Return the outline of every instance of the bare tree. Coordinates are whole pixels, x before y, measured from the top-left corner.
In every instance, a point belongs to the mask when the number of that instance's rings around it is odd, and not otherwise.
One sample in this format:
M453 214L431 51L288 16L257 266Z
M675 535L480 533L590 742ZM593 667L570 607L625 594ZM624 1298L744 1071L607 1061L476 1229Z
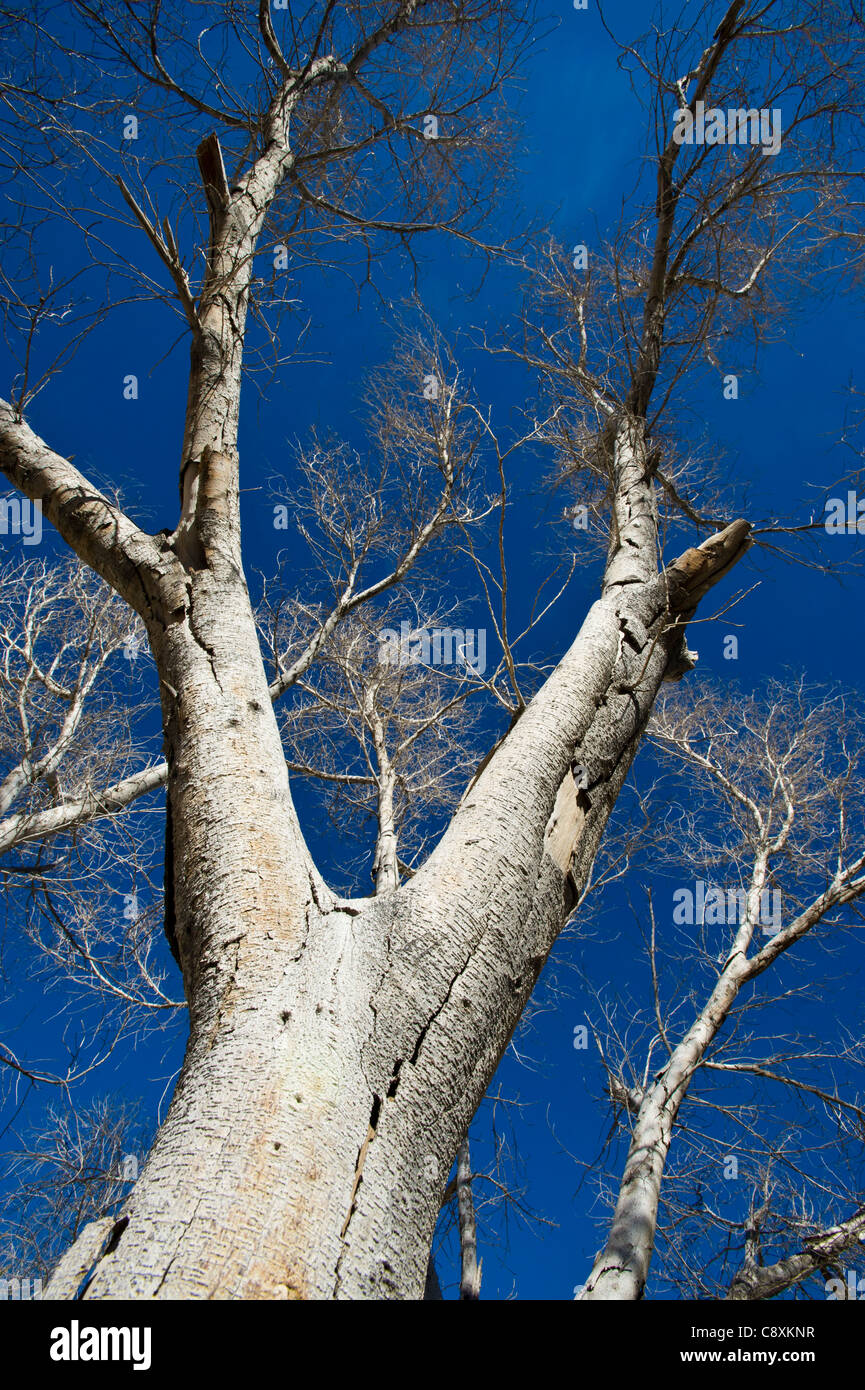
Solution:
M734 1279L727 1297L733 1300L765 1300L784 1292L819 1272L824 1280L824 1288L829 1291L831 1278L834 1301L857 1298L861 1280L858 1276L851 1291L850 1270L841 1274L829 1272L837 1270L839 1260L844 1257L861 1266L861 1247L865 1233L865 1209L858 1210L852 1217L824 1231L819 1231L802 1240L802 1248L768 1265L756 1256L754 1246L759 1244L763 1208L748 1221L744 1263Z
M289 755L289 772L316 780L327 792L328 815L343 834L352 839L373 821L375 828L375 848L371 871L377 890L395 889L425 855L438 818L453 811L478 757L472 758L471 711L465 707L474 685L464 659L454 672L440 663L443 655L459 662L458 646L465 629L452 627L453 615L411 610L405 598L383 610L366 608L356 620L342 623L311 671L311 679L297 682L301 694L280 721ZM427 652L428 664L423 661L422 642L429 647L437 639L441 652Z
M651 839L680 870L687 865L695 880L674 892L672 912L649 905L648 961L652 1002L639 1029L632 1012L626 1034L616 1027L613 1009L598 1027L611 1099L629 1145L605 1245L580 1296L584 1299L637 1299L643 1295L657 1233L664 1234L663 1273L687 1297L768 1298L832 1266L838 1254L856 1247L862 1227L863 1052L858 1004L828 972L862 920L855 905L865 892L865 811L861 791L865 727L856 699L774 684L760 698L708 691L696 698L669 698L656 706L648 737L678 763L688 791L687 807L655 819ZM758 1021L768 1004L803 1003L823 990L833 999L832 1019L812 1038L804 1028L781 1035ZM796 979L786 959L809 949ZM777 998L766 993L767 975L780 977ZM730 1196L751 1187L749 1210ZM675 1162L664 1179L672 1144Z
M457 1156L457 1198L459 1213L461 1248L461 1269L460 1298L464 1301L476 1301L480 1294L482 1261L477 1261L477 1236L472 1189L471 1155L467 1137L460 1144Z
M330 598L310 600L307 645L269 679L242 564L238 430L244 350L265 347L276 367L293 352L267 312L285 307L277 282L257 276L256 255L269 250L274 269L286 254L311 273L342 240L360 249L364 275L382 247L437 228L475 246L503 164L496 98L526 39L523 7L497 3L316 4L280 17L265 4L172 11L109 0L74 0L73 19L10 14L19 75L6 86L7 156L17 186L41 195L16 225L24 336L44 320L49 287L31 284L33 237L45 218L77 227L87 265L131 281L131 292L168 301L190 343L188 401L179 458L180 511L172 528L150 534L23 420L37 385L25 350L9 404L0 405L0 468L144 622L158 673L169 783L165 921L182 967L191 1028L184 1070L143 1172L110 1234L91 1224L56 1268L49 1296L70 1299L92 1265L84 1298L414 1298L423 1291L433 1230L454 1158L558 934L583 896L601 838L662 686L694 665L683 639L700 602L746 554L753 530L725 497L712 518L680 493L657 413L719 332L766 321L761 287L804 236L812 265L828 271L855 215L855 183L826 131L855 126L852 95L861 67L861 27L839 3L758 1L688 8L688 23L656 30L662 62L642 68L659 120L651 202L639 208L632 276L614 268L611 318L590 320L583 288L553 277L564 324L521 348L548 397L527 434L597 480L608 548L596 600L573 631L571 644L529 699L513 688L508 631L500 631L513 702L510 727L481 765L431 853L404 884L380 852L380 893L347 899L326 885L302 837L273 699L296 684L359 599L357 561L374 564L382 525L361 497L344 513L351 469L332 454L323 470ZM677 113L731 92L769 65L768 92L805 92L779 152L679 145L668 130ZM454 421L433 346L387 419L424 410L423 455L443 479L436 504L384 561L381 593L458 512L450 483ZM101 133L125 111L149 116L159 106L159 135L146 160L115 152ZM137 273L111 238L124 217L148 239L158 279ZM685 518L694 544L666 553L664 498ZM94 201L70 212L66 167L86 170ZM379 824L387 821L384 762L376 780ZM481 430L494 470L499 476L504 452ZM270 326L258 338L247 321L259 308ZM826 189L804 219L799 205ZM194 149L200 180L185 176Z
M103 1099L77 1108L56 1104L49 1106L36 1131L25 1135L20 1147L11 1155L11 1180L0 1203L0 1271L13 1277L16 1270L29 1269L43 1282L62 1255L88 1224L101 1223L101 1229L109 1230L136 1177L146 1149L147 1134L133 1105Z
M572 492L571 514L581 507L606 529L612 513L614 543L623 539L616 443L623 415L640 420L652 493L644 527L657 524L660 541L684 528L710 533L723 526L744 489L721 464L716 441L701 439L685 392L697 373L707 370L734 399L741 372L754 362L758 347L778 333L788 308L802 293L823 294L837 274L859 276L863 262L862 189L857 163L863 137L856 85L863 60L862 16L857 9L819 0L786 8L742 0L724 7L662 4L645 36L635 44L619 41L620 59L647 111L646 149L639 179L612 236L567 251L551 242L527 268L530 279L519 331L499 349L528 361L539 373L552 422L542 433L556 457L558 483ZM820 531L825 521L796 515L797 498L791 493L770 517L752 519L751 535L763 546L777 545L785 536Z
M15 1078L69 1085L111 1053L111 1040L133 1023L184 1007L172 998L153 947L162 938L160 808L139 820L130 836L117 818L124 799L111 789L136 787L136 798L159 787L160 779L147 764L146 716L153 711L153 697L136 673L144 666L142 623L105 583L73 558L51 563L40 559L6 566L0 605L0 866L8 924L2 947L6 977L22 970L61 990L68 1004L102 1020L71 1049L65 1071L53 1071L20 1055L6 1028L0 1058Z
M70 809L51 815L51 808L77 808L126 770L136 752L134 730L141 703L120 698L110 687L107 673L120 656L137 656L144 635L139 621L110 589L85 568L72 561L53 566L38 560L5 567L0 613L3 701L0 710L0 753L3 769L0 797L0 852L25 848L52 831L71 829L75 822Z

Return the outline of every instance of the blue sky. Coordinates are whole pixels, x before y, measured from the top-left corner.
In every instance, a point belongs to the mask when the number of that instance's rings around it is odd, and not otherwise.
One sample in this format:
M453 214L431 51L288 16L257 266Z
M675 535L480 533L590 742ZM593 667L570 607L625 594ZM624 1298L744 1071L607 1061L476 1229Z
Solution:
M765 348L755 372L750 359L729 366L740 375L740 398L725 402L717 376L697 376L688 388L686 429L720 444L737 477L750 481L757 516L782 502L807 520L809 500L850 465L838 445L851 379L862 387L861 294L792 307L781 340ZM591 1160L601 1147L608 1125L597 1064L573 1047L574 1029L585 1017L575 982L575 996L549 1007L505 1058L491 1089L520 1100L524 1108L514 1130L525 1167L526 1201L556 1226L509 1225L507 1250L484 1247L484 1297L568 1298L587 1273L598 1239L575 1159ZM591 0L587 12L554 5L557 28L538 45L526 67L520 109L524 125L518 199L567 245L591 240L618 212L621 198L634 181L643 146L643 114ZM89 339L64 375L40 396L29 414L32 426L81 468L122 486L129 511L152 529L174 525L187 355L185 342L165 356L177 330L162 308L138 305L117 313ZM337 275L303 283L304 311L313 321L307 348L322 362L289 368L263 403L248 386L240 422L245 550L249 570L271 571L287 538L273 529L270 479L291 466L292 443L317 425L365 447L358 403L365 373L388 356L393 313L368 289L357 298ZM751 555L726 592L756 584L730 619L702 625L690 642L700 653L699 678L735 679L748 689L790 669L861 690L863 670L860 580L839 580L768 556ZM515 309L515 281L508 271L494 271L469 305L459 289L479 274L453 243L439 239L425 247L419 290L426 306L449 334L483 323L493 327ZM545 464L529 454L515 461L516 502L506 528L514 588L533 594L549 548L561 555L570 542L559 523L562 500L543 488ZM141 1097L152 1115L183 1052L177 1028L166 1039L153 1034L128 1045L92 1079L91 1092ZM586 951L585 962L598 978L607 973L623 994L642 979L626 892L616 891L598 944ZM561 651L596 591L597 572L580 576L542 635L546 655ZM520 378L469 353L479 395L491 404L496 421L509 424ZM15 1007L33 1018L15 1034L20 1052L50 1053L52 1009L24 983ZM396 306L411 293L405 267L391 261L378 277L384 299ZM633 38L646 25L646 4L616 0L616 31ZM307 820L304 827L324 869L340 852ZM572 940L560 942L543 980L580 955ZM123 400L121 378L129 371L140 376L139 400ZM737 662L723 660L723 637L732 630L740 637ZM863 539L852 535L833 542L853 553ZM488 1130L482 1113L477 1129L482 1154ZM297 794L302 815L312 813L303 791ZM150 256L143 239L131 255Z

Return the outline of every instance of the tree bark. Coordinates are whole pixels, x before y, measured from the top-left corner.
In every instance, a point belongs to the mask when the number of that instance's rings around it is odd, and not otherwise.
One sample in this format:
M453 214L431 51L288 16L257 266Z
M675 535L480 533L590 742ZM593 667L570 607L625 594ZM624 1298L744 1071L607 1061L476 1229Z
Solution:
M173 814L177 936L190 1012L189 1048L171 1108L108 1248L93 1270L84 1298L422 1298L434 1225L453 1157L584 880L664 676L682 641L677 612L748 543L740 524L641 584L615 579L592 608L574 644L468 792L439 845L419 872L398 890L366 900L340 901L322 884L300 834L246 588L229 555L211 555L208 569L187 571L187 607L150 631L165 704L166 747ZM588 770L588 787L577 790L570 767L575 761Z
M458 1148L456 1181L461 1257L460 1300L465 1301L478 1301L480 1294L481 1271L477 1258L477 1236L476 1221L471 1183L472 1178L469 1140L465 1137Z
M726 1299L736 1301L767 1300L776 1296L818 1271L834 1270L839 1259L847 1251L855 1248L865 1240L865 1210L861 1210L852 1217L809 1241L806 1248L770 1266L753 1264L738 1271L731 1285Z

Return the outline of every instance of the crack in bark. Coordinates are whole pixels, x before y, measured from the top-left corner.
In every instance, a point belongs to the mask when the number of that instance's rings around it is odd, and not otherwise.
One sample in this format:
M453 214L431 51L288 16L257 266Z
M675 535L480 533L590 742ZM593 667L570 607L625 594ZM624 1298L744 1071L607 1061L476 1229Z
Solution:
M382 1102L379 1094L373 1093L373 1102L366 1136L358 1152L348 1211L340 1233L340 1239L344 1242L357 1205L357 1197L362 1181L363 1169L370 1145L376 1135ZM335 1275L334 1298L338 1292L341 1280L341 1265L348 1249L344 1246L337 1261Z
M129 1216L123 1216L116 1221L107 1235L102 1248L85 1274L83 1280L74 1296L74 1301L82 1301L96 1274L98 1267L105 1257L114 1251L129 1223Z
M400 1071L404 1059L398 1058L395 1063L391 1078L386 1095L386 1099L395 1099L399 1083L400 1075Z
M225 692L216 670L215 654L213 648L209 647L196 630L194 612L194 603L193 584L192 580L188 579L186 585L188 597L188 622L190 634L198 647L204 652L208 659L215 682L219 689L221 696L225 699Z
M381 1097L373 1091L373 1100L366 1137L359 1151L355 1169L350 1201L350 1207L342 1228L340 1238L344 1241L357 1207L357 1198L363 1179L363 1169L372 1142L376 1137L382 1106ZM396 1058L386 1091L385 1100L395 1099L400 1079L400 1074L404 1059ZM340 1282L340 1266L346 1251L344 1247L337 1262L334 1295L338 1292Z
M442 1001L430 1016L420 1030L410 1061L410 1065L416 1065L422 1045L429 1031L449 1002L454 989L456 985L472 960L477 947L477 942L474 948L466 957L462 964L454 975Z
M194 1210L185 1225L185 1229L180 1232L177 1238L174 1251L167 1263L156 1287L150 1297L155 1299L166 1280L172 1267L180 1253L180 1247L185 1233L193 1224L198 1214L199 1209L204 1198L204 1194L200 1195L196 1203Z

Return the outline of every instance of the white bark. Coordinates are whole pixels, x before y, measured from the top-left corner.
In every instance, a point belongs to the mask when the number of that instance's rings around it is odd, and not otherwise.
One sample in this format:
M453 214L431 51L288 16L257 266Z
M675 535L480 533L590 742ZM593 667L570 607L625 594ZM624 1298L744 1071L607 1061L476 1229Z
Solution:
M477 1259L477 1233L473 1194L471 1185L472 1177L469 1141L467 1137L460 1144L457 1154L456 1194L457 1198L461 1260L460 1299L464 1301L474 1301L479 1299L481 1278L481 1269Z
M731 1285L727 1298L736 1301L766 1300L776 1296L818 1271L833 1268L840 1257L847 1251L855 1248L865 1240L865 1210L861 1210L847 1220L808 1241L805 1249L769 1266L747 1265L738 1272Z
M89 791L44 811L30 813L20 812L7 817L0 822L0 855L19 844L44 839L93 819L124 809L141 796L166 784L168 772L167 765L163 763L136 773L100 791Z
M188 1053L171 1108L124 1213L126 1223L94 1270L85 1298L419 1298L423 1294L430 1241L450 1164L554 941L579 893L663 677L681 645L681 623L702 593L748 545L747 527L739 523L658 574L612 576L570 649L472 786L433 855L406 886L366 902L338 903L320 881L299 830L245 584L237 568L236 475L221 455L208 454L198 475L196 517L207 566L185 565L168 549L153 566L154 590L146 614L161 683L174 836L174 905L191 1025ZM570 769L575 759L589 771L589 785L577 794Z
M760 949L748 955L760 917L760 901L767 879L770 857L785 850L796 810L791 800L778 833L769 835L759 806L745 797L761 839L754 860L743 918L710 996L679 1043L670 1049L669 1058L639 1097L627 1158L609 1234L578 1299L632 1301L643 1296L654 1248L663 1173L679 1111L693 1079L722 1028L744 984L757 978L781 955L817 925L831 909L860 896L865 889L862 856L847 865L839 863L831 885ZM735 1297L764 1297L747 1290L771 1285L742 1276ZM804 1261L785 1270L800 1269L799 1278L809 1272ZM728 784L730 797L742 794ZM692 753L695 763L701 755Z

